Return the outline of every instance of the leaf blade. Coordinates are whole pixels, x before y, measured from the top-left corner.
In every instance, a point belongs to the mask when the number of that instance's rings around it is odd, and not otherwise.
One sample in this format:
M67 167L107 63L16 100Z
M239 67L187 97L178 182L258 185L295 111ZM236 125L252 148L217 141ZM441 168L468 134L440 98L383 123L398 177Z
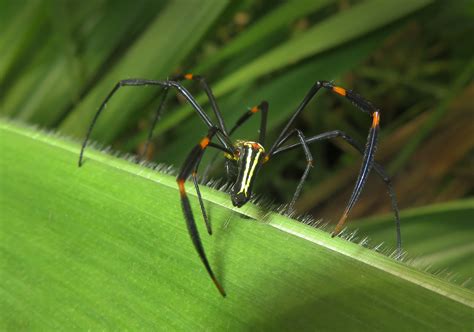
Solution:
M26 326L40 328L50 327L129 328L160 326L175 329L206 328L210 329L235 328L343 328L348 324L356 330L371 328L392 328L461 330L468 329L474 304L471 292L415 270L341 239L330 239L328 234L274 215L269 225L242 219L232 212L227 196L204 187L203 192L211 208L216 233L214 239L202 236L208 253L229 294L225 300L219 297L196 256L186 232L179 207L178 193L173 178L93 150L88 151L84 167L78 170L76 162L79 145L3 122L0 126L0 144L4 153L0 166L10 176L2 177L0 204L9 217L2 219L2 257L5 261L5 281L0 302L2 325L11 327ZM399 272L419 278L422 283L409 282L372 265L361 264L364 257ZM258 209L250 205L239 212L258 217ZM444 295L431 291L429 285L449 291ZM30 208L22 209L25 199L31 202ZM465 300L467 304L453 298L453 294ZM438 308L433 319L433 304Z
M115 67L110 70L96 86L67 117L60 126L61 131L77 137L83 137L93 116L99 104L118 81L127 78L167 77L189 53L225 7L229 1L210 0L203 3L199 2L177 1L169 4ZM104 142L110 141L126 125L127 121L134 113L141 109L150 97L151 92L132 88L121 92L110 102L116 107L109 107L108 111L104 113L95 130L93 136L98 137ZM116 105L128 105L121 109Z

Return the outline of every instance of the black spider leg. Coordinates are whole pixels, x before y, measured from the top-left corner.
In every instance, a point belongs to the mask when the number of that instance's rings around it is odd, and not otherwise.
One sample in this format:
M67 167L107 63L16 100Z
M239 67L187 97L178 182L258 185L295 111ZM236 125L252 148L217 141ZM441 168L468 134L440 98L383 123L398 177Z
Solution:
M180 193L183 213L185 217L187 226L191 239L196 250L210 277L222 296L225 297L226 295L225 291L218 281L213 272L206 256L193 215L189 200L186 193L185 186L185 182L191 173L196 169L198 164L201 159L204 152L213 136L220 130L216 127L211 127L209 130L208 135L201 140L190 152L185 161L181 169L177 178L177 181Z
M261 112L261 117L259 133L259 142L263 147L265 142L267 124L268 110L269 106L267 101L262 101L258 106L254 106L242 115L236 122L229 132L229 137L240 127L256 113ZM207 174L208 174L218 155L219 154L214 154L211 160L207 166L204 172L203 178L207 178Z
M95 114L91 123L88 129L86 137L82 145L79 158L79 168L82 164L83 154L91 133L96 122L101 113L104 109L106 104L119 89L124 86L141 86L154 85L166 88L175 88L180 94L184 96L187 101L198 114L204 122L209 128L214 127L214 125L208 116L194 98L180 83L173 81L163 81L143 79L128 79L119 81L109 93ZM233 151L232 143L229 136L220 131L217 134L218 139L227 150Z
M383 167L378 163L374 161L373 164L374 169L379 176L387 187L389 196L391 200L392 209L394 213L396 226L396 230L397 244L398 254L402 253L401 252L402 242L401 233L401 229L398 205L396 195L392 183L390 176L386 172ZM305 139L306 144L310 144L315 142L339 137L343 139L353 147L361 154L364 155L364 148L361 144L351 137L342 131L338 130L328 132L324 133ZM278 153L290 150L299 147L302 143L296 143L282 147L275 151L275 153Z
M222 115L212 91L205 78L199 75L187 74L182 74L171 77L171 81L193 80L199 82L207 95L212 108L217 119L221 130L224 134L228 135ZM152 138L154 128L161 114L161 110L163 106L166 97L164 96L159 107L151 129L149 133L147 141L145 145L144 153L146 153L148 145ZM168 88L165 88L165 95L167 94Z
M153 135L154 129L157 123L161 116L164 104L165 104L166 99L169 89L168 87L165 87L161 97L160 103L155 114L155 116L153 120L152 125L149 132L146 143L145 143L142 154L141 153L140 159L144 159L147 155L148 147L152 139Z
M198 179L197 174L198 168L202 159L203 154L201 154L192 173L192 175L193 181L199 202L204 221L205 221L206 227L209 235L212 235L212 227L205 209L204 204L201 193L199 187ZM208 146L213 147L222 151L228 154L232 154L232 152L227 150L220 146L211 142L209 142Z
M281 142L286 136L296 118L318 91L322 88L327 89L337 94L345 97L353 103L358 109L371 115L373 120L372 125L369 131L363 157L362 165L351 196L344 212L336 226L332 236L339 234L348 216L350 211L358 199L373 165L373 161L375 153L379 127L380 113L372 104L356 93L350 90L335 86L331 83L326 81L317 81L304 98L273 145L268 153L267 158L271 158L272 154L281 146Z
M212 235L212 228L205 208L201 193L199 187L199 185L197 175L198 168L200 163L202 159L203 154L201 154L197 161L193 171L192 173L192 177L195 188L200 206L202 214L206 227L207 231L209 235Z
M258 141L263 147L265 143L268 109L269 106L267 101L262 101L258 106L254 106L240 117L236 122L229 132L229 136L231 135L241 126L256 113L261 112L261 119L259 133L259 139Z
M201 86L204 90L207 96L218 122L220 130L227 136L229 136L222 115L215 98L209 85L204 77L200 75L196 75L189 73L188 74L184 74L173 76L170 80L177 81L186 80L190 80L199 82Z
M296 190L290 203L288 207L288 212L292 212L295 204L297 200L301 193L302 188L306 180L310 170L313 166L313 158L311 153L308 147L306 138L301 131L297 129L293 129L282 139L281 144L285 143L290 137L296 134L300 142L295 146L302 146L304 151L307 163L305 170L301 178ZM281 152L286 150L277 150L272 153L271 157L272 157Z

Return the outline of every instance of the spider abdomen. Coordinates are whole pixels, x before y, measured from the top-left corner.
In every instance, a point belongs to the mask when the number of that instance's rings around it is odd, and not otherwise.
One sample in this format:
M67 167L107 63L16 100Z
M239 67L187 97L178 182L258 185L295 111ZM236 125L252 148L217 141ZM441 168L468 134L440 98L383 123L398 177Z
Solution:
M256 175L262 163L262 161L265 155L265 150L259 143L251 141L238 141L235 146L239 150L238 165L238 172L236 180L231 190L231 199L234 206L240 207L250 200L253 183Z

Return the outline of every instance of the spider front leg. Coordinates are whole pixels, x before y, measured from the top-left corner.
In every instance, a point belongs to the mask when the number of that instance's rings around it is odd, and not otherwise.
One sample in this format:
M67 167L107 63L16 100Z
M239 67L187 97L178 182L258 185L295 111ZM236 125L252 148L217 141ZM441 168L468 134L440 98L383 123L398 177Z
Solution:
M163 90L159 106L158 107L150 129L148 134L147 139L143 148L143 152L141 154L139 158L139 160L144 159L146 159L148 150L148 146L149 146L153 137L153 135L154 129L159 119L160 119L167 96L169 89L170 88L166 87Z
M212 91L204 76L188 73L184 74L177 75L172 77L171 80L176 81L183 81L183 80L199 82L202 88L205 92L208 97L211 107L217 119L219 126L219 128L224 135L228 136L227 130L220 110L216 100Z
M269 106L267 101L263 101L257 106L255 106L250 109L239 118L231 129L228 135L231 135L241 126L255 114L259 112L261 113L261 117L259 133L259 138L258 142L263 146L265 145L265 140L267 123L268 109Z
M289 134L291 127L299 114L303 111L310 101L322 88L330 91L349 100L353 105L363 112L368 113L372 118L372 124L369 130L361 168L350 199L332 235L333 237L339 234L353 206L358 200L374 162L375 150L377 146L377 141L380 119L380 111L374 105L357 93L335 85L331 82L325 81L316 81L304 98L285 126L268 153L271 157Z
M196 192L201 210L204 221L209 235L212 235L212 229L211 224L206 211L202 197L199 187L197 172L201 161L202 160L203 152L197 161L194 169L192 173L192 177ZM230 153L229 151L216 144L209 142L207 146L209 147L213 147L222 151L226 153Z
M211 127L207 135L191 150L182 167L177 178L177 181L179 189L183 213L186 221L188 231L195 248L210 277L220 293L223 297L227 296L223 288L218 281L213 272L208 260L198 232L188 197L187 196L185 188L185 181L193 171L197 169L198 164L202 157L206 148L211 144L210 141L212 137L220 130L216 127ZM199 203L203 203L201 199Z
M392 209L394 213L396 226L396 239L398 252L401 254L401 248L402 244L400 220L397 200L390 176L387 174L382 165L379 164L375 161L373 161L373 167L379 177L380 177L387 187L388 193L391 201ZM364 149L363 145L341 130L333 130L305 139L306 144L309 144L320 141L337 138L341 138L348 143L362 155L364 154ZM278 148L274 153L278 153L291 150L299 147L301 142Z
M366 147L364 151L362 165L351 196L345 210L338 223L332 235L333 237L339 234L352 208L358 199L364 186L373 164L379 128L380 116L380 111L368 101L358 94L351 90L349 90L333 85L333 83L326 81L317 81L311 88L295 111L290 119L287 123L268 153L271 155L280 147L282 142L287 136L290 131L290 129L298 115L302 112L309 102L321 88L328 90L347 99L357 108L363 112L368 113L372 118L372 124L367 139Z
M290 203L288 209L289 212L292 212L295 204L301 193L302 188L306 180L310 170L313 166L313 158L311 153L306 142L305 137L301 131L297 129L291 131L281 140L280 145L285 143L290 137L296 134L299 140L299 145L301 145L305 154L306 159L307 163L305 170L301 178L296 190ZM285 150L275 150L266 160Z
M339 234L341 231L350 211L358 199L365 184L372 167L373 167L376 147L378 135L379 127L380 116L378 111L373 113L373 119L372 123L367 139L366 147L364 151L362 165L351 196L350 199L342 216L338 222L332 235L333 237Z
M180 83L173 81L162 81L146 79L126 79L118 82L109 93L96 112L87 131L87 133L81 148L78 162L78 166L81 167L83 162L83 157L85 149L92 133L92 131L100 115L109 101L120 88L128 86L140 87L141 86L158 86L167 89L172 88L174 89L185 98L189 105L194 109L205 124L210 128L215 126L209 117L195 99ZM221 129L218 133L217 137L221 143L227 150L231 150L233 145L227 134L226 135ZM158 109L156 116L156 121L154 121L151 131L152 132L161 112L161 111L167 92L166 90L165 93Z

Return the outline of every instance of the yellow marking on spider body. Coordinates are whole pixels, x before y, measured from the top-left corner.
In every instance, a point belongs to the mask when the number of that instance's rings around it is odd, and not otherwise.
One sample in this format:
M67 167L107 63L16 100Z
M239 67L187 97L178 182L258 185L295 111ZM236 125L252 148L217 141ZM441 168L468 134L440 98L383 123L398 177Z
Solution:
M243 193L246 197L248 194L248 190L250 186L252 180L257 166L260 161L260 154L264 153L264 149L259 143L248 141L242 142L237 142L237 146L241 146L248 149L248 154L245 161L244 172L240 186L240 191L236 194ZM252 151L256 151L256 155L252 156Z

